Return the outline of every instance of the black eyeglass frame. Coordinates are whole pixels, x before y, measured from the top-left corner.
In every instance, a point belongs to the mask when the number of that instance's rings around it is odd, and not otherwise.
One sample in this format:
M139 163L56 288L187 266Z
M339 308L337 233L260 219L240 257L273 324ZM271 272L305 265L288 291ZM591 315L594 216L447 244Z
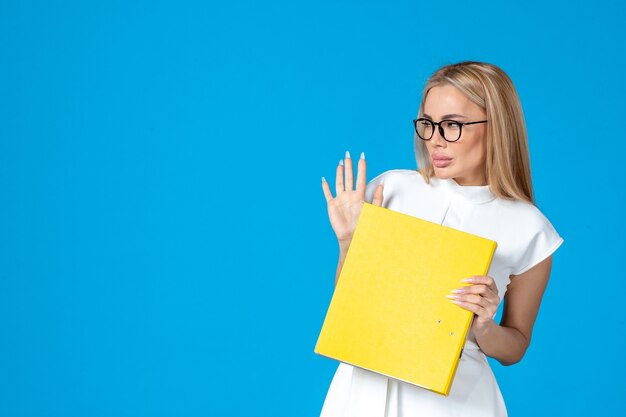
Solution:
M415 131L419 138L426 141L431 140L435 130L433 127L431 137L427 139L421 137L418 131L417 126L418 121L426 121L431 123L438 128L440 135L448 142L455 142L459 140L462 134L462 128L464 125L468 125L480 123L484 123L489 122L486 120L470 122L460 122L455 120L449 119L445 119L438 122L425 118L419 118L413 120ZM451 122L456 123L459 127L459 135L457 139L453 140L448 140L445 136L443 128L441 125L444 122Z

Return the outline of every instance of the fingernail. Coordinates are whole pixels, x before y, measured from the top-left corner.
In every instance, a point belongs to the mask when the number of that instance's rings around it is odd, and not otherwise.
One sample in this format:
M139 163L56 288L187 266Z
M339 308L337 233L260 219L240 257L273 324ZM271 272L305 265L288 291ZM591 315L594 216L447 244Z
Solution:
M459 297L455 295L451 295L450 294L446 295L447 298L452 299L458 299Z
M342 160L341 160L338 162L340 163L338 164L343 166L344 165L344 161Z
M471 282L474 280L471 278L463 278L465 279L461 279L460 282Z
M326 178L322 176L322 182L323 182L327 181L324 179Z
M360 159L365 159L365 155L364 152L361 152Z
M350 158L350 154L349 151L346 150L345 157L346 158Z
M449 299L449 301L454 302L452 303L458 304L458 301L453 299Z
M462 289L454 289L450 291L453 293L462 293L465 291Z

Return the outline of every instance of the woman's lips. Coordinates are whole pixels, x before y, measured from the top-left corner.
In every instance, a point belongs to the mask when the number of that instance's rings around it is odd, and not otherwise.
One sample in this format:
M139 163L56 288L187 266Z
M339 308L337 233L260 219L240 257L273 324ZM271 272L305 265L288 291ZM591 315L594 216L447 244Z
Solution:
M452 160L448 158L447 159L441 158L439 159L433 159L433 165L436 167L442 168L448 166L450 163L451 165Z

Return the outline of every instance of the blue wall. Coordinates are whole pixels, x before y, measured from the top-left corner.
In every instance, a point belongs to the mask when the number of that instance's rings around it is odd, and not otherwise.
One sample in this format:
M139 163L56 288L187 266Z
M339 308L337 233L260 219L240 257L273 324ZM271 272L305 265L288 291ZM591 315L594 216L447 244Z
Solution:
M538 205L566 241L555 255L553 273L536 324L531 347L522 363L506 368L491 360L511 415L613 416L622 410L620 381L626 372L623 298L620 294L625 249L623 157L625 151L624 48L626 7L623 2L558 2L516 3L451 1L437 6L430 2L227 2L34 2L0 1L0 416L318 416L337 363L312 352L333 290L338 248L328 219L319 177L334 181L334 168L346 150L367 155L369 178L387 169L415 167L411 119L416 115L423 82L439 66L467 59L493 62L511 75L521 97L529 131L533 177Z

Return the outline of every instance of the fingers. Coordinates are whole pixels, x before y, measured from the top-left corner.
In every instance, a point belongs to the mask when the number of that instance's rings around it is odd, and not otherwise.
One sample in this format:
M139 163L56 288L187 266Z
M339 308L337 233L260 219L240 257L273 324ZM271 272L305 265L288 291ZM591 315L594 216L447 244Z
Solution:
M447 295L450 301L487 319L491 318L496 313L499 301L492 298L488 298L475 294L457 294L453 295Z
M349 151L346 151L344 160L340 160L336 170L336 179L335 183L336 193L337 196L346 191L351 191L354 189L354 185L353 162L351 157ZM356 190L364 196L366 188L366 166L364 153L362 152L358 163L356 185ZM328 197L325 190L325 195L328 202Z
M472 303L455 300L450 300L461 307L474 313L478 316L487 319L489 319L494 315L489 313L489 311L480 305Z
M364 197L365 192L366 188L366 166L365 155L362 151L357 167L357 173L356 190Z
M352 164L352 159L351 159L349 151L346 151L345 156L344 162L345 164L345 190L350 190L350 191L354 189L353 171Z
M336 194L337 196L342 193L344 192L344 164L343 160L340 160L336 172Z
M496 284L492 277L486 276L474 276L460 281L465 282L469 282L475 284L452 290L447 297L456 304L486 319L490 319L496 312L500 302L500 298L498 294Z
M378 206L382 206L383 198L383 185L381 182L376 188L373 195L372 204Z
M490 289L493 293L498 294L497 286L494 279L492 277L488 276L483 276L477 275L468 278L462 279L461 282L468 282L474 284L483 284L490 288Z
M460 295L448 295L447 297L452 300L471 303L479 305L486 308L493 303L486 298L480 295L472 294L462 294Z
M486 285L482 284L477 284L468 286L453 290L452 291L453 293L462 294L477 294L481 295L485 297L489 297L498 296L497 292L494 292L492 288Z
M323 191L326 201L327 202L328 202L333 199L332 193L330 189L330 187L324 177L322 177L322 185Z
M470 301L475 302L480 299L487 300L488 302L498 306L500 302L500 299L498 293L493 291L490 287L482 284L478 284L455 289L450 292L458 296L457 299Z

